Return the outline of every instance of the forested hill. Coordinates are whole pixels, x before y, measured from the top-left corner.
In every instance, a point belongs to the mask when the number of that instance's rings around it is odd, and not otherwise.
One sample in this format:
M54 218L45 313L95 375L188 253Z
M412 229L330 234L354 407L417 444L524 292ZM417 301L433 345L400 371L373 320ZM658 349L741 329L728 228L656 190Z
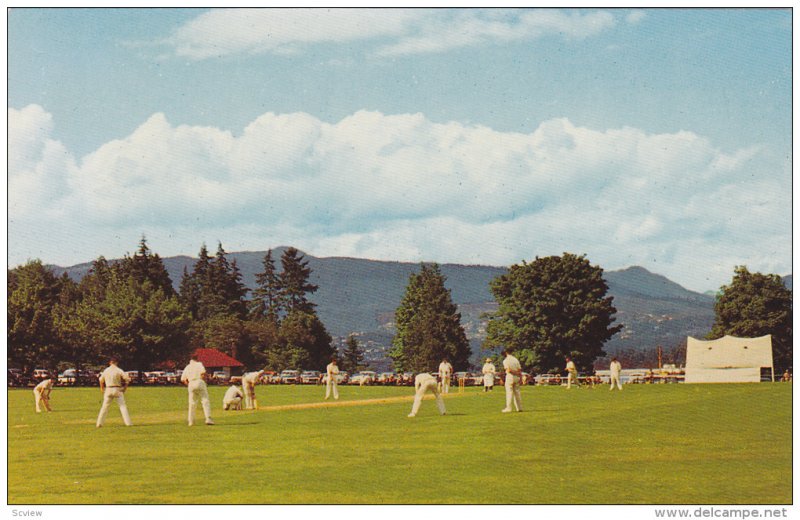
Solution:
M667 347L679 344L688 334L699 338L709 332L713 319L713 296L687 290L663 276L652 273L641 267L632 267L622 270L604 272L617 312L617 322L625 326L624 330L615 336L607 347L608 352L623 349L653 349L657 344ZM393 315L404 293L410 274L419 270L419 264L336 257L321 258L305 255L312 270L312 282L320 288L310 299L316 303L319 316L334 336L345 336L352 332L391 334ZM446 286L451 290L454 302L460 306L465 327L474 344L482 338L485 322L480 316L497 308L488 287L492 279L506 272L506 268L485 266L442 264L440 268L447 279ZM263 271L262 261L266 252L228 253L229 261L235 260L243 275L243 281L250 288L254 287L256 273ZM184 269L191 270L196 259L183 256L162 259L177 289ZM91 265L87 263L65 268L53 268L59 273L66 271L74 279L78 280L87 273ZM272 251L276 266L280 271L280 257L285 248L276 248Z

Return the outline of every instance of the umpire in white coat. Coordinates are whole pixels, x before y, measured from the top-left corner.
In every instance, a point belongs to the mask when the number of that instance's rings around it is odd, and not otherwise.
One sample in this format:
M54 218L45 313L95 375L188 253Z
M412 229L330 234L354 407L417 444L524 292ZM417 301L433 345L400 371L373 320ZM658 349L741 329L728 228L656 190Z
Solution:
M434 394L440 414L445 416L446 412L444 401L437 388L437 379L429 373L421 373L415 377L415 386L416 392L412 410L408 417L415 417L419 409L425 393L429 390Z
M198 399L201 403L205 418L205 425L213 425L214 423L211 417L211 406L206 383L204 380L206 373L204 365L200 362L196 354L191 357L189 364L185 367L181 376L181 382L187 385L189 402L188 409L188 426L194 425L194 417Z

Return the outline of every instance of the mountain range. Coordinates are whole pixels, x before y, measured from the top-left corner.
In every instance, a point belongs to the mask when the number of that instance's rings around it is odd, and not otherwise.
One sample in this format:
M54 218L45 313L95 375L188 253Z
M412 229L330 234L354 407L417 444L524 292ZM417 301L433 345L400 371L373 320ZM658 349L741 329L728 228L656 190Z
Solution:
M420 270L417 263L382 261L341 257L316 257L303 253L312 271L311 281L320 288L308 298L317 305L317 313L331 334L339 339L355 332L367 347L367 356L377 362L384 357L394 332L393 319L411 274ZM714 296L690 291L665 277L635 266L620 270L603 272L617 311L615 323L622 324L624 329L608 342L605 349L609 354L623 350L654 350L657 346L674 347L683 343L687 336L702 337L710 331L714 317ZM486 314L498 309L488 287L492 279L507 272L507 268L476 265L440 264L441 269L453 299L462 315L462 323L476 353L485 335ZM266 251L227 253L228 261L235 260L243 276L243 283L249 288L255 287L255 275L263 270L263 261ZM184 269L191 271L196 259L185 256L163 258L164 264L177 290ZM51 266L58 275L65 272L77 282L90 271L91 262L64 268ZM280 270L280 257L285 247L272 249L276 267ZM790 275L783 279L791 289L792 280Z

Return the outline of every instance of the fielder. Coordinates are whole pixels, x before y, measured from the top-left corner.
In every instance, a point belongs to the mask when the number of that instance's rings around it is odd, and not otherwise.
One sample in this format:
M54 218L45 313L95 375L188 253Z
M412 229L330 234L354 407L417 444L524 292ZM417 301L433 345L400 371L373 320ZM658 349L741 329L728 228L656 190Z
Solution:
M231 385L227 390L223 398L223 410L242 410L242 403L243 395L241 390L235 385Z
M38 383L33 391L35 399L35 408L37 413L41 413L42 409L41 410L42 405L48 412L52 411L49 400L51 391L56 381L56 377L51 376Z
M492 391L493 389L496 370L495 366L492 362L491 358L487 358L485 363L482 368L484 388L484 392Z
M621 373L621 363L614 356L610 365L610 380L611 384L610 387L610 391L613 391L615 384L621 392L622 388L620 377Z
M184 369L181 378L181 382L187 385L189 406L188 407L188 425L193 427L195 411L197 406L197 401L200 400L204 413L206 425L214 425L211 415L211 407L206 384L204 380L206 373L205 367L198 359L197 355L193 354L189 363Z
M567 372L567 389L570 389L573 382L578 386L580 386L578 379L578 373L575 364L569 357L565 357L567 362L565 369Z
M453 370L452 365L446 360L448 359L443 359L439 366L439 372L438 374L440 378L442 386L442 393L449 393L450 382Z
M245 373L242 377L242 388L244 395L244 409L257 409L258 405L255 393L255 386L259 383L261 375L264 373L264 369L256 372L251 372Z
M415 417L420 407L424 395L427 391L431 391L435 396L438 408L441 415L445 415L446 413L445 405L441 395L438 391L437 386L437 379L428 373L421 373L415 377L415 386L416 392L412 410L408 417Z
M332 391L335 400L338 400L339 397L337 381L336 382L339 370L335 356L326 367L327 376L325 400L328 400Z
M126 426L131 426L132 424L126 404L124 394L130 381L130 377L118 367L118 358L112 357L107 368L103 371L99 377L99 382L100 388L104 395L103 403L97 419L96 426L98 428L102 427L106 417L112 400L116 400L118 404L123 421Z
M503 362L505 373L506 406L501 412L508 413L512 411L512 403L517 412L522 412L520 387L522 370L520 363L517 358L512 355L508 350L504 350L502 354L506 357Z

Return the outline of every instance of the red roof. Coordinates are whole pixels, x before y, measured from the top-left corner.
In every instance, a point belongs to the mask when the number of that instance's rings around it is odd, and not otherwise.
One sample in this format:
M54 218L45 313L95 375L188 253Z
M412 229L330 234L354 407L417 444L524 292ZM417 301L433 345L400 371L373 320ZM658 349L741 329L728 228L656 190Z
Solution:
M209 348L197 348L194 353L198 356L198 360L207 368L232 367L240 367L244 366L243 364L234 358L218 350Z

